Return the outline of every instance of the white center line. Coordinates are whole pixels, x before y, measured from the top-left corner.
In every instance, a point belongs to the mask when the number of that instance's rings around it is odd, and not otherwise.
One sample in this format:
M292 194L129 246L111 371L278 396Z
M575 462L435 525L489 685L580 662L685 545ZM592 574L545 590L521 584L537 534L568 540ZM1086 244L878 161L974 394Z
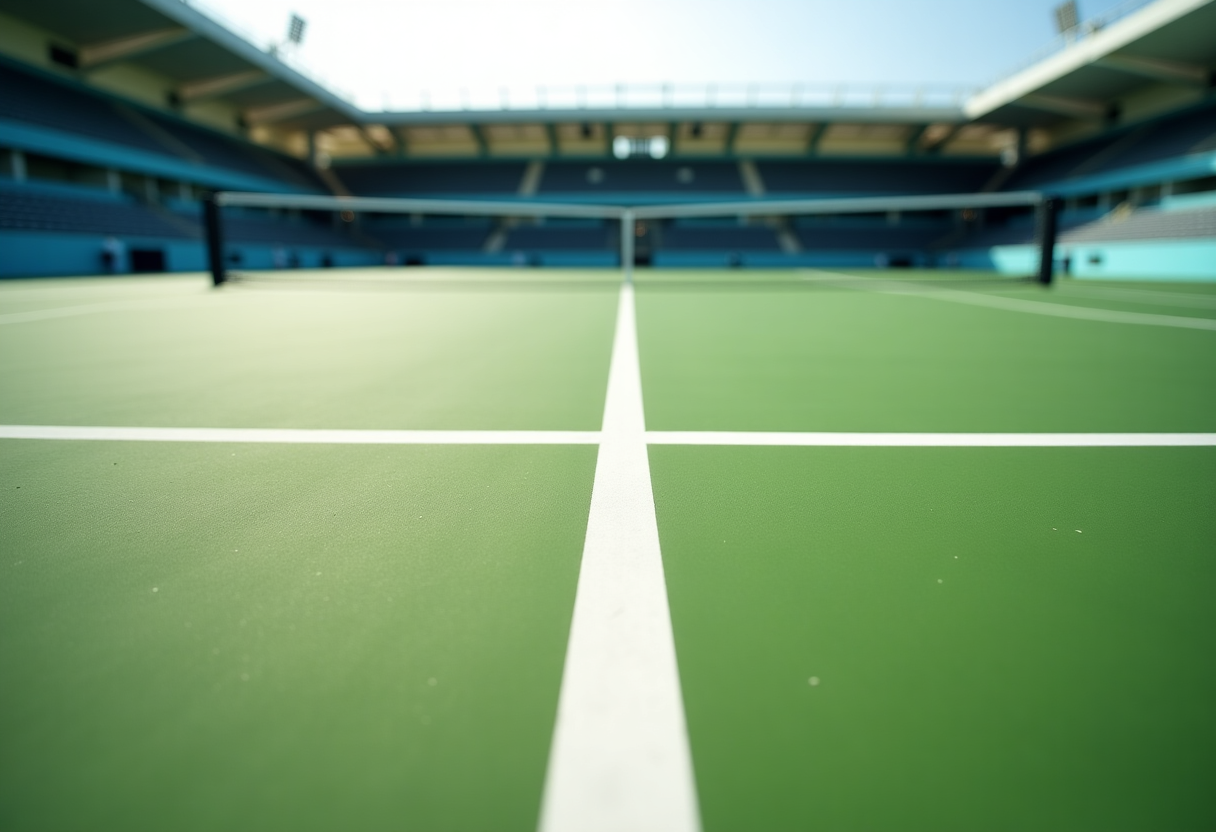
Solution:
M632 285L622 288L609 376L602 433L542 809L541 832L693 832L699 828L699 814L659 542L647 453Z

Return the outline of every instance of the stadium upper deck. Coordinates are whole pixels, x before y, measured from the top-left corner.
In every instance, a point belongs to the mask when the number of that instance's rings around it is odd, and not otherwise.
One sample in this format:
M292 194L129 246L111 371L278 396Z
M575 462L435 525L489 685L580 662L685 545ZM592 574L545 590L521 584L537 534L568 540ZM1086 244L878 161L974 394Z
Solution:
M1068 198L1066 228L1096 221L1118 206L1202 207L1216 191L1216 1L1166 0L1121 6L1123 16L1093 23L1053 53L983 91L942 95L928 89L881 93L802 88L687 91L675 88L548 91L526 107L365 113L270 50L262 49L181 0L117 0L102 6L77 0L0 0L0 233L6 237L6 274L95 271L99 236L118 235L133 246L161 249L170 270L199 266L196 196L206 188L399 196L450 196L636 203L773 196L815 197L1047 189ZM309 246L297 260L346 262L379 261L399 238L419 247L399 253L424 262L432 245L419 233L349 237L315 234L263 215L237 218L236 245ZM715 235L736 262L739 242L755 253L779 248L768 229ZM47 263L45 234L76 235L57 251L79 250L70 262ZM857 245L875 255L909 234L880 228ZM664 242L677 250L685 239L704 244L708 235L675 231ZM530 240L545 248L544 233L511 232L507 241ZM484 254L485 241L463 231L469 254ZM947 228L922 246L956 236ZM724 252L695 247L716 263Z

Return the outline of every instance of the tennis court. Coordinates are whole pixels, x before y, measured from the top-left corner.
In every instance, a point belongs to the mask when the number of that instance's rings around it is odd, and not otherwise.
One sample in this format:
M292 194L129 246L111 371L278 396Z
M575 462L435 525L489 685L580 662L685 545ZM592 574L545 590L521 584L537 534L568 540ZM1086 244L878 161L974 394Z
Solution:
M0 287L0 823L27 829L558 829L580 787L611 803L616 782L587 782L588 733L578 734L579 691L613 691L619 675L667 667L663 644L674 643L673 711L621 731L668 737L687 762L635 761L695 782L694 803L652 804L657 829L1206 829L1216 822L1211 760L1216 720L1216 285L1061 280L1051 288L964 271L641 270L630 288L612 270L416 268L274 272L212 290L205 276L4 282ZM653 664L621 671L571 634L597 590L591 539L611 541L616 515L596 513L599 489L653 508L661 551L659 632L642 621L631 637L657 648ZM624 566L614 592L653 591L655 575ZM608 483L609 449L623 449L625 473Z

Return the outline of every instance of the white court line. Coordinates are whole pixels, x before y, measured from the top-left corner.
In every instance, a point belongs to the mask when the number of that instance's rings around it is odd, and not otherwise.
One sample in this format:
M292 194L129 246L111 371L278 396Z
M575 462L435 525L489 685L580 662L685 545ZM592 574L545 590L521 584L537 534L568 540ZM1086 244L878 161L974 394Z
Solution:
M601 435L597 431L425 430L263 429L235 428L175 428L151 427L59 426L0 425L0 439L85 440L124 441L236 443L299 444L370 444L374 445L459 444L487 445L502 444L520 445L579 444L599 444Z
M663 570L647 453L632 285L622 287L609 376L602 435L542 807L541 832L694 832L701 827Z
M528 444L543 445L600 444L600 431L301 429L181 428L88 426L0 425L0 439L296 444L360 444L383 445L425 444L512 445ZM1216 445L1216 433L959 433L648 431L644 433L645 444L672 445L876 447L1171 447Z
M927 433L799 432L653 431L647 433L647 443L663 445L784 446L848 447L1149 447L1216 446L1216 433Z
M1089 297L1149 305L1197 309L1216 309L1216 295L1207 295L1192 293L1159 291L1121 287L1093 286L1073 282L1062 287L1061 296L1082 299Z
M1216 319L1198 318L1150 313L1129 312L1066 304L1012 298L944 288L910 285L896 281L808 269L819 281L834 276L849 288L860 288L879 293L913 296L1032 314L1121 324L1146 325L1216 331Z
M189 305L196 300L197 296L145 299L135 299L124 301L111 301L62 307L54 307L24 312L6 313L0 314L0 325L23 323L113 311L122 311L167 308Z

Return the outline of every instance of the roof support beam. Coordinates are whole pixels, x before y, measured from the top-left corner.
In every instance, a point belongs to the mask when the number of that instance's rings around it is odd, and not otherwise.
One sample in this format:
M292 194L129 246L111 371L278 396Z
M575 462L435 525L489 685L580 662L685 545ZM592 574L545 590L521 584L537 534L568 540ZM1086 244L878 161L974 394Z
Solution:
M1208 87L1211 74L1205 66L1151 58L1112 54L1098 59L1095 63L1099 66L1155 80L1189 86Z
M917 154L917 146L920 140L923 136L929 125L924 124L914 125L910 128L905 140L905 155L912 156Z
M323 109L325 105L311 98L301 98L277 104L247 109L243 113L246 123L251 126L268 124Z
M1014 102L1021 106L1042 110L1070 117L1085 119L1104 119L1108 112L1108 106L1102 102L1091 100L1032 93L1023 96Z
M946 133L930 144L923 149L924 154L929 155L935 155L940 154L943 150L959 133L963 126L960 122L950 126Z
M488 143L483 130L479 124L469 123L468 128L478 148L478 156L485 157L489 155L489 150Z
M389 149L385 147L374 139L366 125L355 125L362 139L370 148L376 156L385 156L389 154Z
M731 121L727 127L727 133L724 144L724 151L727 156L734 156L736 152L735 147L740 125L739 121Z
M806 155L811 156L816 156L819 152L819 146L829 126L829 122L823 121L814 125L811 129L806 150Z
M395 154L401 158L408 156L408 137L404 128L397 128L389 127L388 130L393 139L394 143Z
M85 45L78 50L79 66L84 69L95 69L104 65L131 58L179 43L196 37L195 33L183 27L174 27L150 31L106 41Z
M260 70L247 71L209 78L182 84L175 91L178 100L184 103L213 98L244 90L274 80L270 75Z
M544 126L549 146L549 157L556 158L559 154L559 143L555 124L551 122L546 122Z

